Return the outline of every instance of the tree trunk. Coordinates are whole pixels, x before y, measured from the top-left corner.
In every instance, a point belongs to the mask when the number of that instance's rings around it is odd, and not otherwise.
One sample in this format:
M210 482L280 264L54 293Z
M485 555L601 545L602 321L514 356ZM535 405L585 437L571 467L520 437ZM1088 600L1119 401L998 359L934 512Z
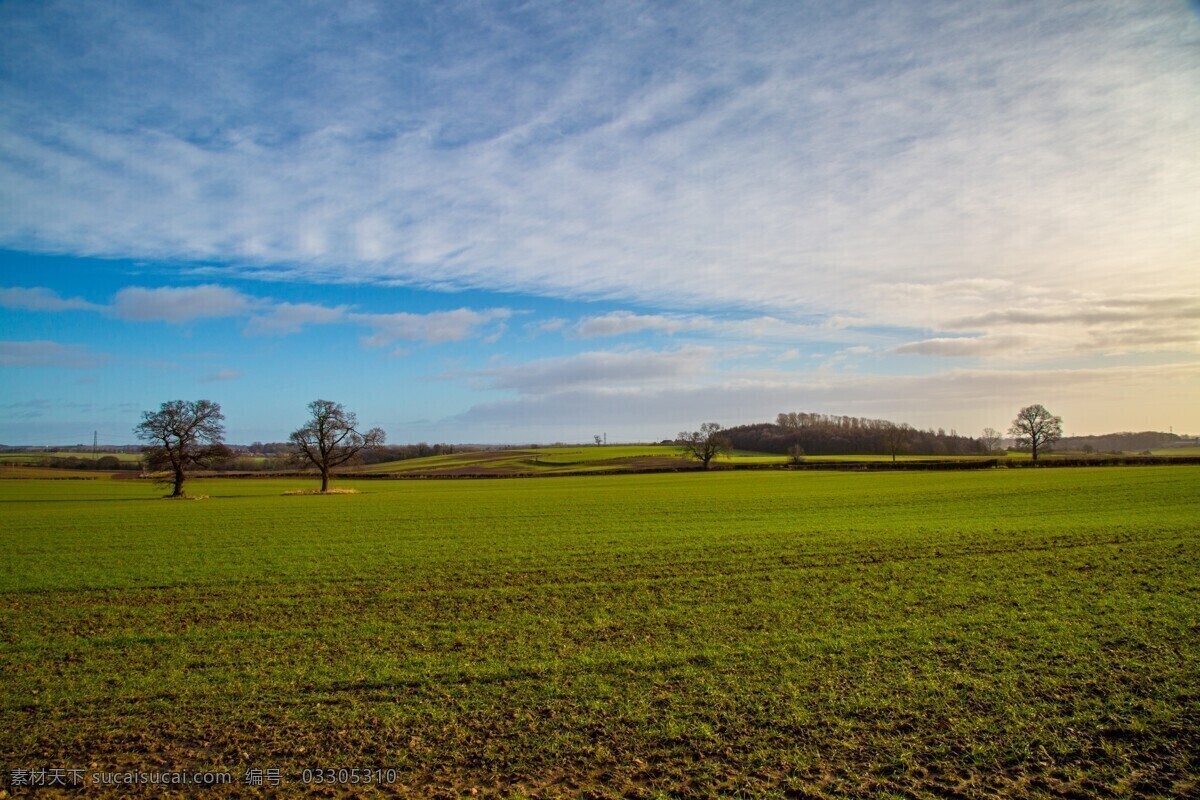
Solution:
M1032 461L1036 462L1038 457L1037 442L1034 438L1031 443L1032 445Z
M182 469L176 468L174 472L174 485L172 497L181 497L184 495L183 488L185 477L184 473Z
M323 467L321 472L322 480L321 492L323 493L328 491L329 483L329 470Z

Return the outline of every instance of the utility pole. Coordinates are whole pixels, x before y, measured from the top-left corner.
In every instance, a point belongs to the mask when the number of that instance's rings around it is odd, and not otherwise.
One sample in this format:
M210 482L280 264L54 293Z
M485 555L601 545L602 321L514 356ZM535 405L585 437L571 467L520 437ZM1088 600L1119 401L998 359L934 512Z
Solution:
M98 432L94 429L93 435L92 460L95 461L97 452L97 444Z

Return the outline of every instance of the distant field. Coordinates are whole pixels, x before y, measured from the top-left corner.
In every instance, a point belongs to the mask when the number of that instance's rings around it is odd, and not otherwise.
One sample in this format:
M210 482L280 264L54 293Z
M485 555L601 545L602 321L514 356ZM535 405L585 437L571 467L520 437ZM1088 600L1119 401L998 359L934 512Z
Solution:
M33 478L55 480L78 478L95 479L106 479L110 477L108 473L88 470L53 469L42 467L29 467L9 462L0 464L0 479L29 479Z
M437 456L376 464L352 470L369 474L432 475L517 475L582 474L590 472L634 471L661 468L692 468L698 465L682 456L678 447L666 445L616 445L610 446L554 447L483 451ZM789 457L776 454L735 451L727 456L721 456L714 460L713 467L744 464L786 464ZM890 456L865 455L861 456L815 456L806 458L806 462L891 461ZM912 456L899 456L899 461L954 460L954 457Z
M122 462L131 463L139 461L141 456L135 453L108 453L100 452L93 456L91 452L81 453L61 451L50 451L46 452L6 453L0 454L0 465L11 464L23 465L28 464L36 464L49 460L75 459L98 460L107 456L115 457Z
M722 472L525 481L338 481L361 495L283 496L313 480L195 480L188 488L210 500L162 501L161 488L141 481L0 481L0 767L15 768L155 769L282 769L296 795L303 768L394 768L396 796L595 797L1027 797L1196 796L1200 787L1200 466L937 473Z
M1174 447L1152 450L1153 455L1170 456L1200 456L1200 447Z
M429 457L377 464L362 468L362 472L377 473L465 475L473 474L507 475L512 474L543 474L644 469L648 467L686 467L688 463L675 447L651 445L616 445L596 447L553 447L482 451Z

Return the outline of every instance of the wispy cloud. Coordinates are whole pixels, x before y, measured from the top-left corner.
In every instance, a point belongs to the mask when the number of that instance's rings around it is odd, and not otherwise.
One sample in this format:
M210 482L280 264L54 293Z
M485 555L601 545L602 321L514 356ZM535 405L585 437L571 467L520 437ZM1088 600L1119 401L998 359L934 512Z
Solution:
M981 337L933 338L904 344L893 348L891 352L900 355L919 355L956 358L989 356L1005 352L1011 353L1024 345L1024 340L1018 337L996 336L998 337Z
M49 312L56 312L72 310L100 310L100 306L80 298L62 298L55 292L44 287L25 288L14 287L10 288L0 288L0 307L18 310Z
M0 404L0 412L5 417L11 420L30 419L36 419L44 416L50 409L52 405L49 400L42 398L32 400Z
M0 243L81 253L212 260L311 279L370 280L638 301L676 309L720 306L863 317L873 324L904 324L913 314L901 303L878 302L865 288L914 274L947 283L977 280L982 299L997 297L988 280L1059 293L1082 282L1113 297L1151 285L1165 297L1194 291L1200 160L1193 136L1200 113L1200 31L1182 3L992 4L931 9L925 3L845 5L816 16L804 3L634 9L618 2L564 12L541 6L511 20L504 10L416 4L349 11L339 3L309 13L340 22L316 27L308 14L262 5L229 18L239 35L190 36L189 12L59 13L49 6L10 11L13 73L3 88ZM287 62L295 65L285 92L263 66ZM107 45L79 53L68 44L83 35ZM253 55L236 43L265 30Z
M583 339L617 336L645 331L653 331L668 334L686 330L707 327L706 321L682 316L654 315L647 315L624 311L615 311L607 314L589 317L581 320L574 326L574 333Z
M92 352L86 345L76 344L66 344L45 340L0 342L0 367L50 367L73 368L96 368L109 362L112 358L108 354Z
M249 335L294 335L311 325L349 324L374 331L363 340L367 346L382 346L398 341L437 343L453 342L477 336L494 343L506 330L504 322L515 313L507 308L469 309L420 313L358 313L346 305L331 306L309 303L278 302L269 298L252 296L220 285L209 284L193 287L127 287L117 292L109 306L73 300L65 302L49 289L7 289L14 301L23 303L22 308L40 311L55 311L67 307L104 312L129 322L164 322L179 324L205 319L239 317L248 319L243 331Z
M829 337L841 338L863 335L846 330L842 322L829 319L816 323L791 321L774 316L724 317L694 314L643 314L621 310L584 317L565 330L572 336L583 339L614 337L647 332L667 335L688 334L722 339L784 342L807 341Z
M597 387L605 391L633 385L638 387L658 385L696 377L708 371L715 354L714 348L691 346L668 351L637 350L591 351L568 356L535 360L516 365L494 367L446 376L471 378L488 388L514 391L528 395L544 395L571 391L583 386Z
M271 335L283 335L299 333L305 326L331 324L344 321L348 310L347 306L330 307L307 303L289 303L285 302L274 305L269 312L252 317L247 324L245 329L248 334Z
M476 335L481 327L508 319L512 314L511 309L499 308L479 310L461 308L452 311L417 314L403 312L388 314L348 314L347 320L374 330L373 334L364 338L364 344L371 346L383 346L398 341L414 341L432 343L460 341Z
M119 290L113 299L112 312L121 319L133 321L160 321L177 324L185 323L198 319L243 316L255 308L257 300L240 292L219 285L203 285L194 287L167 287L155 288L129 287Z
M224 382L235 380L243 376L241 371L230 369L223 369L214 373L207 375L199 380L203 383Z

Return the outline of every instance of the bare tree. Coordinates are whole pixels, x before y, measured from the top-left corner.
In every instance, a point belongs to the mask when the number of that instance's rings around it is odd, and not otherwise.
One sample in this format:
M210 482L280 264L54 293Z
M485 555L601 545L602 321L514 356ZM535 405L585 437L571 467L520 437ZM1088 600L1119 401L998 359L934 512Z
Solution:
M793 444L788 449L789 462L793 465L799 465L803 463L805 459L805 450L800 444Z
M601 446L603 440L601 435L594 435L593 439L596 446Z
M1062 418L1053 415L1039 403L1020 409L1008 433L1016 438L1018 447L1031 447L1033 461L1037 460L1040 449L1048 448L1062 437Z
M885 422L882 426L884 443L891 456L892 462L896 461L897 454L905 449L909 442L912 430L908 423L897 424L890 422Z
M983 430L978 442L990 453L997 451L1002 443L1001 434L990 426L983 429Z
M186 471L191 466L208 467L214 461L229 457L231 451L221 443L224 432L224 418L219 405L208 400L190 401L177 400L162 403L158 412L143 412L141 423L133 429L138 439L154 443L143 450L149 470L169 472L168 482L173 484L172 497L182 497Z
M346 411L340 403L324 400L315 400L308 405L310 418L304 426L291 433L289 439L298 458L314 465L320 470L322 481L321 492L328 492L331 469L354 459L364 449L376 447L385 443L386 436L384 431L376 426L363 434L357 430L357 419L354 413Z
M700 426L700 431L688 432L680 432L677 438L681 446L683 455L690 459L700 461L706 470L712 459L719 454L728 453L732 449L730 441L722 432L722 426L716 423L705 423Z

